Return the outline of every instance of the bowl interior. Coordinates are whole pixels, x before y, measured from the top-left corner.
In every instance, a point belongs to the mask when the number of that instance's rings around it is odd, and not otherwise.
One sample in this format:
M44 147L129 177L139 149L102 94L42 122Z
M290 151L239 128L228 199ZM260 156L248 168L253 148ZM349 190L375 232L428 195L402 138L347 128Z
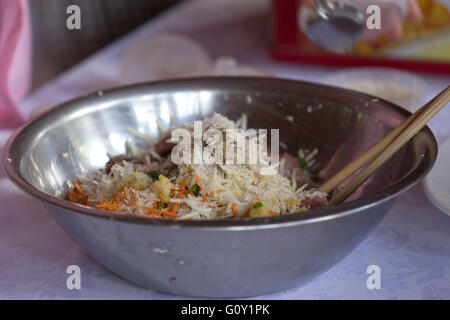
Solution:
M164 129L169 127L172 118L179 124L192 119L202 119L216 112L222 113L235 121L245 112L248 117L248 126L252 128L280 129L280 140L294 156L300 147L311 150L318 147L317 160L320 166L320 178L325 179L347 164L385 135L408 116L407 112L387 102L350 91L321 85L287 80L255 78L204 78L197 79L169 81L133 86L101 93L96 93L71 101L49 111L27 124L16 134L7 152L15 171L28 183L39 190L56 197L62 197L67 188L67 184L75 175L90 172L103 167L108 160L108 154L113 155L124 153L126 139L137 140L126 129L131 128L158 139L158 121ZM430 168L436 156L436 145L432 133L426 127L378 171L348 201L359 199L386 189L404 179L414 171L421 170L421 175Z

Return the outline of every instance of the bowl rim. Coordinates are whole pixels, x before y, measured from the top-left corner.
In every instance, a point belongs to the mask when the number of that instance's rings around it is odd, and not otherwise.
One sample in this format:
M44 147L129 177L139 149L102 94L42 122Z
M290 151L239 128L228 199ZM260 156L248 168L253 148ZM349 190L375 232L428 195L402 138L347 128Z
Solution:
M197 78L165 80L134 84L105 90L95 91L63 102L30 119L15 129L5 144L2 157L4 167L7 177L21 190L47 204L62 208L77 214L83 214L100 218L129 223L178 228L210 228L228 230L242 230L287 227L295 225L312 223L339 218L356 213L392 200L401 193L405 192L421 180L431 169L436 159L438 146L435 137L427 125L422 129L431 139L431 152L427 162L423 156L417 165L407 176L386 188L368 196L350 202L309 211L261 218L220 219L210 220L181 220L146 218L127 214L104 211L99 209L78 204L53 196L38 189L26 181L15 168L11 160L11 155L17 137L24 133L35 122L47 116L52 111L58 108L67 107L94 96L105 96L127 90L164 84L176 84L194 82L199 80L208 82L225 81L273 81L317 87L324 89L336 90L369 100L376 99L377 103L381 103L393 110L408 117L411 113L398 105L374 96L352 90L319 83L313 83L304 81L287 79L262 77L197 77Z

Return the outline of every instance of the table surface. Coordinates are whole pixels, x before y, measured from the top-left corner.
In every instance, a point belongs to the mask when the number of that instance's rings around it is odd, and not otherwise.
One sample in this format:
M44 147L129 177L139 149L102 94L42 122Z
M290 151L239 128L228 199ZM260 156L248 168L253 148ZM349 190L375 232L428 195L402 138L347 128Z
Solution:
M421 183L399 198L383 221L364 242L333 268L304 286L256 298L261 299L450 299L450 218L432 205L425 195ZM267 1L261 0L242 1L236 0L199 0L184 2L111 45L60 76L25 99L21 105L26 114L37 108L55 104L85 93L119 85L120 59L125 48L144 35L165 32L174 32L195 38L209 50L213 58L220 56L231 56L241 63L265 70L279 77L317 81L338 68L285 63L274 61L270 58L267 48ZM177 299L178 297L142 289L116 276L94 261L56 224L38 200L26 195L18 189L0 171L0 299ZM450 135L450 113L447 107L429 124L440 142ZM427 96L430 97L449 84L450 77L425 74L419 74L428 84ZM68 275L65 271L69 265L78 265L81 270L81 290L70 290L65 286ZM367 269L371 265L378 265L381 271L381 288L370 290L366 287ZM0 129L0 147L12 132ZM233 9L239 1L240 12Z

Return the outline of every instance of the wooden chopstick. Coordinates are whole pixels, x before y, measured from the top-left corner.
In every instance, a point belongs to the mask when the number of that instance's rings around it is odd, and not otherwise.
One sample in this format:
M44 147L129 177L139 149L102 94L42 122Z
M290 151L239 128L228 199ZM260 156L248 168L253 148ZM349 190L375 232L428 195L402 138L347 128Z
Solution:
M392 131L364 154L343 169L323 185L319 190L326 192L332 186L336 186L345 180L365 164L362 160L369 161L376 155L378 156L370 163L346 186L340 191L329 201L329 205L337 204L343 201L359 187L368 177L388 160L396 152L423 128L429 120L435 116L450 100L450 85L428 103L405 121L398 127Z
M346 166L320 186L317 190L327 193L329 193L341 183L352 175L369 161L373 159L381 150L385 148L410 124L432 103L438 98L436 96L426 104L405 120L398 126L390 132L383 138L356 159Z

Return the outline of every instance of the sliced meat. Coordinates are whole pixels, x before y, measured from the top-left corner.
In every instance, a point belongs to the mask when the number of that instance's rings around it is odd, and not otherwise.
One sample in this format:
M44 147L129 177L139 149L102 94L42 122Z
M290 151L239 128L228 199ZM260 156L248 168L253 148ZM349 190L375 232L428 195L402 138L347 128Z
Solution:
M167 142L167 140L169 140L171 136L171 132L169 131L161 137L161 138L155 145L155 151L162 157L164 157L171 153L172 150L175 145L175 144Z
M301 205L301 206L306 207L310 209L322 208L327 206L327 201L326 199L319 196L313 196L313 197L302 200Z

